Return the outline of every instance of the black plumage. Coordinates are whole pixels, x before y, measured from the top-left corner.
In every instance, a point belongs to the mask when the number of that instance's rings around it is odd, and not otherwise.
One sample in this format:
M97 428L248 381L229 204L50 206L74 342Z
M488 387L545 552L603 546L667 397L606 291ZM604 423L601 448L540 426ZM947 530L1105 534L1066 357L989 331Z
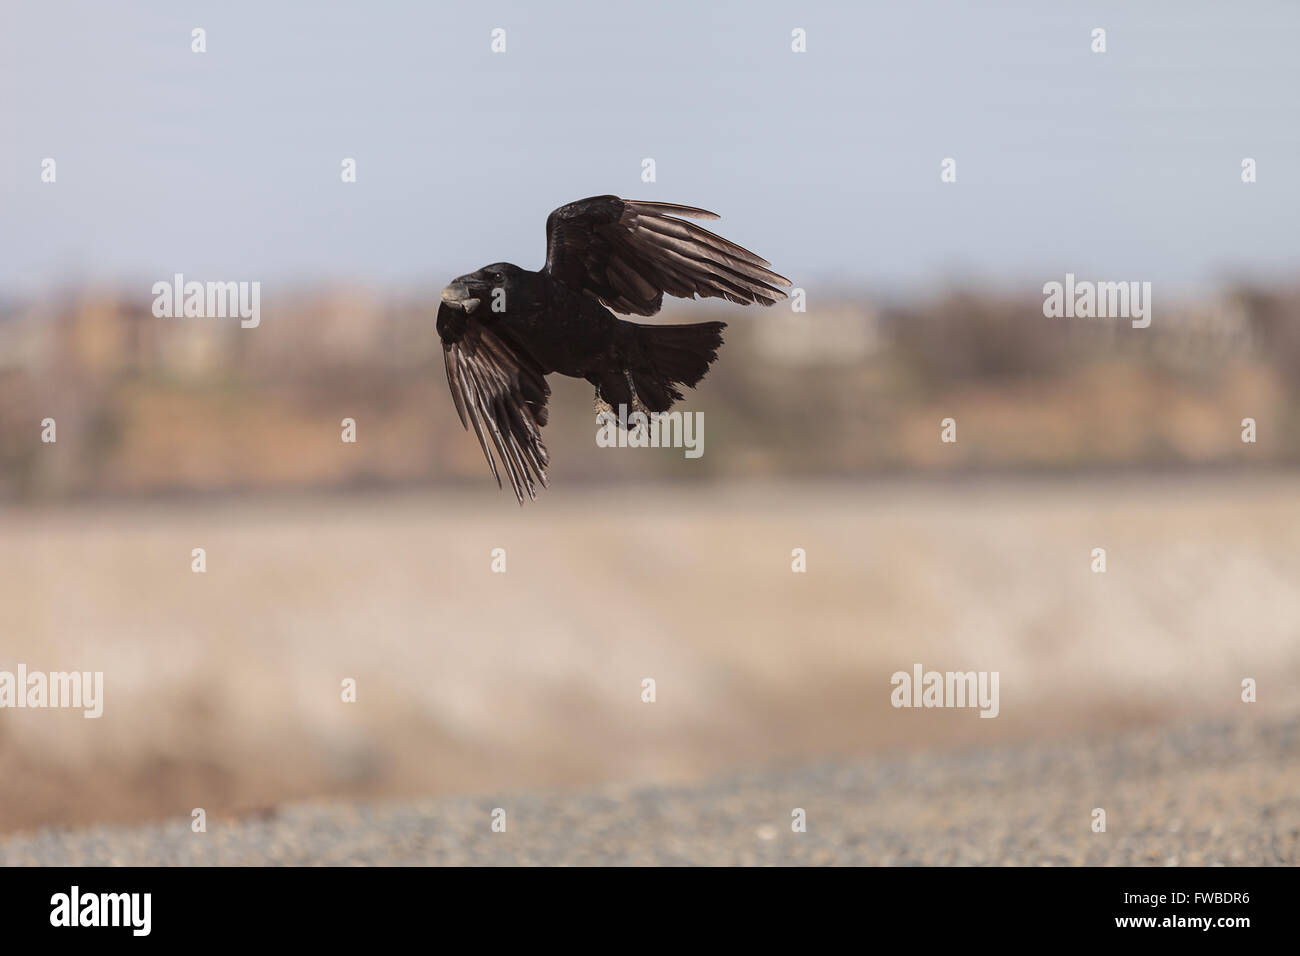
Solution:
M443 290L437 321L451 394L463 425L475 432L494 476L501 485L498 461L519 501L535 496L538 481L545 487L549 457L539 431L547 423L548 373L584 378L595 386L598 404L664 412L682 397L680 386L695 387L715 360L725 322L679 325L643 325L618 319L610 311L649 317L660 310L664 294L686 298L720 297L735 303L768 305L785 298L790 282L770 270L770 264L753 253L682 218L717 219L715 214L693 207L599 196L561 206L547 218L547 256L542 271L532 272L507 263L492 264L455 280Z

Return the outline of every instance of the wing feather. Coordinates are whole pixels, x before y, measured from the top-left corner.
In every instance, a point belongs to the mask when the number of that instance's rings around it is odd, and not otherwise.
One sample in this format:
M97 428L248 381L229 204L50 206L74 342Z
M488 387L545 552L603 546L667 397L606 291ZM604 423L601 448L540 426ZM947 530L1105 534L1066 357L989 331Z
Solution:
M547 422L547 401L551 392L542 371L528 355L470 316L443 304L439 308L438 329L443 342L445 369L453 401L463 426L474 431L493 476L501 487L503 469L519 502L523 503L525 492L531 500L536 498L536 482L546 487L549 456L539 431Z
M547 272L568 285L593 295L612 310L626 314L653 315L661 309L663 294L686 298L718 297L742 304L770 305L787 297L782 289L790 287L790 281L770 270L770 263L750 251L680 217L715 220L718 215L699 208L668 203L631 201L601 195L559 207L547 219Z

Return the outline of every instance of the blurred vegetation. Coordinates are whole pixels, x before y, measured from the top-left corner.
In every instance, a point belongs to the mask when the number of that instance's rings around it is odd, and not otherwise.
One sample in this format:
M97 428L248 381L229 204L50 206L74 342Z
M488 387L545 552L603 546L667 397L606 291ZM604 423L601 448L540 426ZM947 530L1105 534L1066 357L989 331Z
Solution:
M663 321L696 321L715 316L730 322L720 360L684 407L705 412L705 455L689 461L672 449L612 451L595 446L590 385L556 377L548 437L556 478L598 480L643 476L679 478L787 474L862 474L899 471L1297 464L1300 455L1300 291L1241 285L1209 300L1157 305L1151 327L1133 330L1127 320L1047 319L1040 299L956 288L926 301L880 304L861 297L813 295L809 313L671 305ZM267 488L346 487L488 479L475 439L462 431L447 394L434 324L436 293L382 296L358 288L266 292L260 328L242 330L233 319L158 319L148 299L89 289L54 300L0 305L0 499ZM939 443L940 420L957 419L958 443ZM1241 419L1258 421L1258 443L1241 443ZM339 440L343 418L357 420L357 444ZM46 417L57 422L56 444L39 440Z

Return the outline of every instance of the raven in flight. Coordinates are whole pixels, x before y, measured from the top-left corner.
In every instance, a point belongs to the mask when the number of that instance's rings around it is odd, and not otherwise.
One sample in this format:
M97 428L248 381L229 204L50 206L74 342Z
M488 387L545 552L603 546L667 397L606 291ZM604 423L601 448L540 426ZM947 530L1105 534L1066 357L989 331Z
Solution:
M463 426L475 432L498 485L502 482L488 442L489 436L518 500L536 497L534 479L545 486L549 457L539 433L547 421L548 373L585 379L595 385L597 409L624 406L645 412L666 412L682 395L679 386L695 387L715 359L725 322L650 326L621 320L609 311L649 317L659 311L665 293L680 298L719 297L735 303L769 305L787 297L779 288L792 285L757 255L684 219L718 219L716 213L678 204L630 201L607 195L576 201L554 210L546 220L547 254L542 271L532 272L506 262L490 265L456 279L442 291L437 321L451 394Z

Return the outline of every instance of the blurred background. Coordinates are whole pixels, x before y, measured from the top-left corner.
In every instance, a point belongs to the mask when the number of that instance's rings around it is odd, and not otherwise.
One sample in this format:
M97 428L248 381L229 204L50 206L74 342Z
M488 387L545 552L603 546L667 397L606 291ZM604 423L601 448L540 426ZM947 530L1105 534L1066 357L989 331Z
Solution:
M881 10L834 4L499 5L323 2L299 10L250 3L106 5L74 2L12 8L0 42L0 669L104 671L104 718L63 711L0 711L0 830L185 816L193 806L227 818L313 797L384 798L704 780L729 772L886 752L963 751L1220 720L1248 728L1300 712L1300 236L1300 80L1293 4L1180 4L914 4ZM683 407L705 413L704 456L688 461L678 449L598 449L588 384L552 378L551 488L522 510L496 486L450 403L433 325L439 289L452 277L499 259L540 266L546 213L563 202L602 192L706 206L722 215L717 232L764 255L808 295L806 313L671 301L662 320L729 322L721 358ZM999 670L1002 715L891 709L889 676L918 662L931 670ZM1044 318L1042 285L1069 272L1088 280L1152 282L1153 322ZM151 286L180 272L193 281L261 281L261 324L153 317ZM1240 703L1244 677L1260 680L1260 703ZM1091 573L1093 547L1108 549L1108 573ZM791 549L807 550L808 573L791 574ZM490 573L491 549L506 549L508 572ZM1092 28L1107 29L1107 53L1090 52ZM339 702L344 678L358 681L357 704ZM792 29L807 30L807 53L790 52ZM1257 160L1258 182L1241 182L1242 158ZM357 443L340 441L342 418L357 421ZM939 441L946 417L957 419L958 442ZM206 574L189 569L194 547L207 550ZM57 443L40 442L44 418L57 420ZM192 28L205 28L207 53L191 52ZM939 181L944 158L957 160L957 182ZM640 701L645 677L657 681L657 703ZM1257 421L1257 442L1242 443L1242 419ZM357 161L356 183L339 179L345 157Z

